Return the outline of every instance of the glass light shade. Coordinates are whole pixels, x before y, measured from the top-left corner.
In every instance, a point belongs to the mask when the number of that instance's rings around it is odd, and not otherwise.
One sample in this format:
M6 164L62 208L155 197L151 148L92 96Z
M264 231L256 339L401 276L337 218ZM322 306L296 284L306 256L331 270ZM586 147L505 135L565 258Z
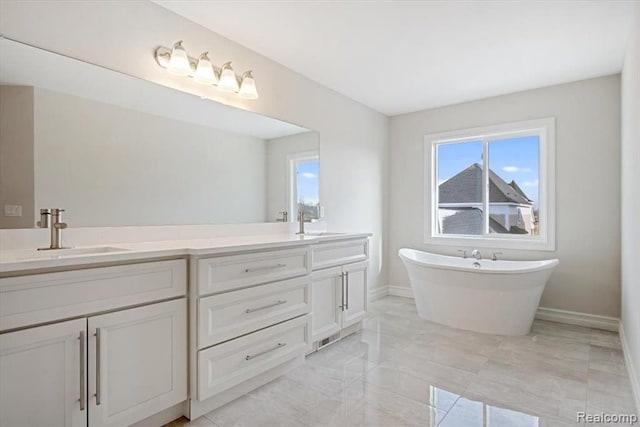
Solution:
M219 81L218 88L223 91L232 92L238 92L239 88L235 73L231 65L231 62L226 62L228 63L223 64L221 68L220 80Z
M190 62L187 54L182 45L182 41L179 41L173 46L170 57L169 62L167 69L170 73L181 76L188 76L192 71Z
M218 80L210 60L207 55L207 51L200 56L198 61L194 75L194 80L199 83L211 85L212 84L217 84Z
M257 89L255 83L255 81L250 71L243 73L239 91L239 96L246 99L257 99L258 97Z

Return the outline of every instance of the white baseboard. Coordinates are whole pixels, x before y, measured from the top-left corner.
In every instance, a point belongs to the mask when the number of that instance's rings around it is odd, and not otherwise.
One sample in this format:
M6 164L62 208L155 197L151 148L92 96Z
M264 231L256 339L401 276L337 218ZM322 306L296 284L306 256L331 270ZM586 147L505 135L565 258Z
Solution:
M619 333L626 364L632 387L632 391L637 413L640 414L640 376L638 376L639 371L635 370L640 368L633 365L633 361L630 354L630 351L622 322L620 322Z
M617 318L570 311L539 307L536 314L536 319L547 320L567 324L589 327L617 332L620 326L620 322ZM379 298L385 295L400 296L400 297L413 298L413 293L411 288L407 286L398 286L390 285L385 287L376 288L376 292L380 295ZM386 291L382 290L386 287Z
M585 313L562 310L542 307L539 307L535 317L538 319L573 325L589 327L592 328L618 332L620 326L620 322L618 318L597 315Z
M381 286L383 287L378 287L373 289L369 289L368 292L368 297L369 301L373 301L381 298L388 295L389 294L388 287L386 286Z
M388 287L387 285L388 291L388 295L398 296L408 298L413 298L413 292L411 288L406 286L397 286L389 285Z

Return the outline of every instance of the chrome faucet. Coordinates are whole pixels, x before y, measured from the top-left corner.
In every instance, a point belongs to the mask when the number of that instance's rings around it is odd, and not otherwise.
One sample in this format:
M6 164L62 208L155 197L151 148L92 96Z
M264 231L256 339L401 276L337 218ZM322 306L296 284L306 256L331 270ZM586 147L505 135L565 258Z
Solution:
M50 246L46 248L37 248L40 250L65 249L62 245L62 235L61 230L66 229L68 225L62 221L62 214L66 210L55 208L40 210L41 220L37 222L38 227L43 228L51 228L51 239Z
M296 234L303 235L305 234L305 230L304 221L305 223L304 214L304 210L301 208L299 208L298 213L299 230Z
M474 249L471 254L472 256L473 257L478 260L481 260L482 258L481 252L477 249Z

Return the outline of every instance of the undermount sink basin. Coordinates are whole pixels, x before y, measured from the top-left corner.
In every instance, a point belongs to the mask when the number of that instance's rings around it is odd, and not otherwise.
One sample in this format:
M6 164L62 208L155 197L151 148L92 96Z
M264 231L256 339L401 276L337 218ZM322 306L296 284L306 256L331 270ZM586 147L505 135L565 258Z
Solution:
M128 249L106 246L100 246L98 247L74 248L63 249L41 250L33 249L9 251L1 254L2 261L16 261L44 259L61 259L71 257L99 254L105 254L117 252L123 252L128 251Z
M346 234L347 233L333 232L308 232L304 234L310 236L321 236L319 237L326 236L338 236Z

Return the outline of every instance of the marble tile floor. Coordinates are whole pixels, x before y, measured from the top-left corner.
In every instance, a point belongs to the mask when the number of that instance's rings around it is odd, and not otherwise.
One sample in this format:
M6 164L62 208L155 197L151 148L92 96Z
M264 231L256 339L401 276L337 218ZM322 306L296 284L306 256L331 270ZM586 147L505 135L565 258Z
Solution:
M214 427L359 426L517 427L570 426L584 424L577 421L577 412L625 414L635 414L631 389L618 335L611 332L536 320L530 334L523 337L494 336L453 329L419 319L412 300L398 297L385 297L372 303L362 331L307 357L306 363L284 376L194 421L176 420L166 426Z

